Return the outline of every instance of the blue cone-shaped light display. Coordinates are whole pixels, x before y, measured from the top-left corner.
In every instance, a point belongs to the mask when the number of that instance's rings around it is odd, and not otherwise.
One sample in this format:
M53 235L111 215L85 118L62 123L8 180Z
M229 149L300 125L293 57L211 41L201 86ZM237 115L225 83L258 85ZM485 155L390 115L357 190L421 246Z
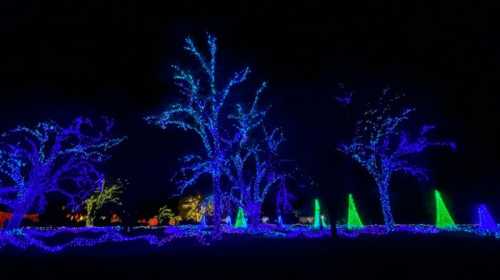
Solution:
M491 232L495 232L497 229L497 224L496 224L494 219L488 210L486 206L487 205L481 204L478 208L478 215L479 225L480 229Z

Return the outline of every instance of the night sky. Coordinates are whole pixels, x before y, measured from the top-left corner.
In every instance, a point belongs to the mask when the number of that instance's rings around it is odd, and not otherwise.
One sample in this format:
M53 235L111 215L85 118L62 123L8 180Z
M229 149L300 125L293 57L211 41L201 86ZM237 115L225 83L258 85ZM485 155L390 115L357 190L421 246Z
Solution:
M208 30L219 38L220 74L226 77L246 64L254 70L247 86L255 88L260 80L267 80L271 84L263 100L273 104L269 122L285 128L288 140L283 148L286 158L293 159L317 184L311 188L309 197L320 196L340 221L344 215L343 205L347 192L353 192L359 203L359 208L368 223L382 223L382 218L375 186L363 170L336 151L336 145L349 139L357 116L361 114L365 102L376 99L386 86L407 94L406 101L418 109L409 125L431 123L438 124L438 136L456 141L458 149L455 153L434 149L418 159L432 170L430 182L420 183L405 176L396 176L392 184L395 219L401 223L433 222L432 188L437 187L445 194L458 223L474 222L474 207L482 201L500 217L500 153L498 139L500 113L498 109L499 39L490 21L493 16L490 7L473 7L427 4L401 6L374 4L351 7L308 1L301 4L267 2L260 6L245 0L226 8L228 16L210 16L221 13L220 7L206 7L191 1L163 1L163 5L129 1L42 1L3 1L0 5L0 132L21 124L30 124L49 119L64 123L79 115L96 116L104 114L116 118L116 135L128 135L128 141L115 150L112 159L103 169L112 177L128 179L130 183L126 195L126 206L131 215L157 210L176 190L169 180L176 170L178 157L200 146L195 136L174 130L163 131L145 124L141 119L149 113L156 113L178 94L172 84L169 65L175 63L187 65L193 61L182 50L183 38L189 34L201 45ZM354 91L354 104L349 110L335 102L335 97L342 94L339 83Z

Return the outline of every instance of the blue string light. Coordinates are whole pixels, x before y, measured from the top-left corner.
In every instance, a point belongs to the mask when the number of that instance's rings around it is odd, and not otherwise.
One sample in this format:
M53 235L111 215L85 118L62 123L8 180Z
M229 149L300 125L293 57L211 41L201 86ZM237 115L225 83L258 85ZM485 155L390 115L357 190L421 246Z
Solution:
M176 240L183 239L193 239L204 245L209 245L220 237L211 227L198 225L186 225L182 226L170 226L152 229L145 227L126 228L118 227L89 227L69 228L65 227L55 228L26 228L0 231L0 249L10 246L22 250L32 248L51 253L55 253L72 248L93 247L108 243L142 242L148 246L163 247ZM305 225L285 225L263 224L259 226L247 229L223 225L221 227L222 237L250 235L261 238L298 239L330 238L331 234L329 226L318 230ZM458 225L452 228L443 229L432 225L418 224L402 225L396 224L392 233L423 235L434 235L453 232L459 234L466 234L474 236L490 236L494 233L496 238L500 238L497 230L485 229L477 225ZM360 236L384 236L388 234L385 225L370 225L360 228L352 229L345 225L336 225L338 236L346 238L356 238ZM144 235L144 231L149 232Z

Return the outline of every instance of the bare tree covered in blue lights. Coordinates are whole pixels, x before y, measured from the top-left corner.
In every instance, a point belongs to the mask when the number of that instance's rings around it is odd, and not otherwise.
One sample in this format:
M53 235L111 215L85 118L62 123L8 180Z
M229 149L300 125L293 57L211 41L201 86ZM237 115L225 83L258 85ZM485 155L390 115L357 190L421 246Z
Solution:
M392 94L387 88L378 101L378 104L365 112L362 118L357 124L355 135L350 144L340 146L339 150L350 156L368 171L374 180L378 188L380 202L382 207L384 220L387 229L392 230L395 224L392 212L389 187L392 175L398 172L402 172L415 177L420 180L428 180L428 170L412 162L413 157L431 147L448 147L455 149L455 143L444 141L433 141L428 139L429 133L436 127L432 125L425 125L421 127L416 137L411 137L409 133L403 130L402 125L416 109L406 108L398 110L396 103L400 100L400 96Z
M258 109L258 102L261 94L266 85L264 82L256 93L251 105L246 111L244 105L240 104L236 105L236 112L228 117L235 120L236 131L231 139L224 139L224 142L231 145L230 159L227 165L227 173L231 186L231 196L233 200L238 206L243 208L251 226L257 226L260 221L262 206L267 195L273 187L280 187L277 191L277 199L278 209L289 209L290 205L288 200L290 196L286 189L286 180L287 174L280 169L281 161L278 152L279 146L285 139L281 130L276 128L268 132L263 124L268 108L264 109Z
M56 193L64 198L69 207L76 208L80 206L82 201L99 186L103 176L97 168L97 164L109 159L109 149L121 143L125 138L111 138L111 131L114 122L108 118L102 118L102 123L96 123L86 118L78 117L69 126L63 127L54 122L43 122L38 124L33 128L21 126L2 134L0 140L0 204L13 212L12 218L8 224L8 228L16 228L20 226L24 215L31 210L42 214L47 204L47 194Z
M158 126L163 129L174 127L193 132L197 135L203 144L204 150L203 154L194 154L188 155L183 158L184 163L180 171L181 177L178 181L180 192L196 183L201 176L208 174L212 177L214 208L214 224L219 227L222 217L222 201L223 197L222 182L225 165L228 159L222 138L222 134L228 127L225 109L228 97L232 94L235 88L247 79L250 69L246 67L232 75L228 81L219 80L216 74L216 60L217 46L215 37L208 33L208 55L202 54L190 37L186 38L184 48L198 63L201 71L193 71L173 65L174 79L183 97L182 101L172 104L162 113L158 115L145 117L147 122Z

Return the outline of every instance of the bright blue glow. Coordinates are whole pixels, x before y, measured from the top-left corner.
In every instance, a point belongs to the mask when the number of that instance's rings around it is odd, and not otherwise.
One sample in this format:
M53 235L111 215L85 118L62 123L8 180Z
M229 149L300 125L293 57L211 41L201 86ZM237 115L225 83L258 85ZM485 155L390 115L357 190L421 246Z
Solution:
M106 243L121 243L142 241L145 245L159 247L166 246L172 241L180 239L193 239L205 245L211 245L213 240L219 240L220 236L209 228L197 225L187 225L183 226L173 226L159 227L153 230L146 227L138 227L126 229L118 227L42 228L28 228L0 231L0 249L9 246L22 250L33 248L51 253L57 253L67 248L84 247L92 247ZM231 226L221 226L223 236L245 236L249 235L262 238L301 239L329 238L331 233L329 228L316 230L304 225L285 225L281 226L270 224L262 224L250 231L238 229ZM417 224L415 225L395 225L392 233L408 233L418 235L435 235L452 232L481 237L490 232L484 230L476 225L458 225L452 228L440 229L433 225ZM337 225L337 234L342 237L355 238L362 235L369 236L384 236L389 234L385 226L377 225L370 225L357 229L349 229L345 226ZM65 236L64 241L54 242L58 236ZM497 234L495 238L500 238Z
M451 142L435 141L428 140L428 133L434 129L435 125L426 125L422 126L416 138L412 140L408 132L402 130L402 125L416 109L410 108L399 110L395 106L401 96L393 95L387 88L381 96L377 105L370 108L364 114L362 118L357 124L355 135L350 144L340 146L339 150L350 156L359 164L366 169L376 183L383 212L384 220L387 229L391 230L395 224L391 207L389 186L393 174L399 172L408 174L422 180L428 180L427 170L411 162L412 157L423 152L430 147L443 146L455 149L455 144Z
M176 179L181 194L186 188L195 184L202 175L209 174L212 178L214 217L215 226L219 227L222 221L223 205L222 177L225 172L225 164L229 161L222 134L231 127L224 122L228 117L223 111L227 98L235 88L246 80L251 70L247 67L233 74L232 78L222 87L217 87L224 82L216 80L216 66L217 39L208 33L207 40L209 51L209 57L203 55L190 37L186 38L184 48L197 62L202 72L187 70L176 65L172 67L174 71L174 80L184 98L182 102L172 104L159 115L145 117L146 121L163 129L174 127L193 132L198 136L204 147L204 153L187 155L182 159L183 163ZM202 87L202 80L206 81L206 88Z
M114 122L108 118L102 118L102 123L94 123L88 118L78 117L69 126L63 127L53 122L41 122L33 128L20 126L1 135L0 156L0 179L0 205L4 206L14 213L8 224L9 229L18 228L25 214L30 211L38 213L43 213L47 204L46 195L50 193L57 193L66 199L67 206L74 209L80 206L83 200L99 187L104 176L97 169L97 165L109 158L109 150L123 141L126 138L111 138L111 131Z
M249 105L242 96L236 99L234 108L230 108L226 101L236 88L246 81L251 69L247 67L234 73L227 83L216 76L217 39L208 33L208 57L199 50L192 38L186 38L184 48L197 62L201 71L192 71L176 65L172 67L174 72L174 80L184 100L178 103L171 104L161 114L145 117L146 121L163 129L173 127L192 132L197 135L204 147L203 154L191 154L182 158L182 165L175 179L181 194L187 188L195 185L201 176L208 175L212 177L214 212L214 224L219 227L223 213L229 213L230 209L225 202L229 200L233 206L242 207L247 215L250 225L254 226L260 223L262 204L269 191L274 187L280 187L277 199L277 207L285 210L289 208L289 195L286 191L285 180L287 175L279 169L278 147L285 140L281 129L265 130L264 120L270 106L260 108L259 101L267 85L265 81L257 88ZM227 180L231 183L230 189L223 189L222 182Z
M496 232L497 230L497 225L493 217L488 210L486 206L486 205L483 204L478 207L477 213L479 222L479 227L483 230L490 232Z
M204 214L203 213L201 220L200 219L200 224L202 227L206 227L207 225L206 219L206 215Z
M229 153L230 160L226 166L227 173L226 174L234 187L231 193L231 199L244 208L249 220L250 226L255 226L259 224L261 215L262 205L267 195L272 188L278 188L277 197L277 211L287 211L290 206L289 195L286 186L286 178L287 174L280 170L278 148L284 140L283 133L278 129L274 129L269 133L262 124L267 110L258 111L257 106L257 101L265 84L257 91L252 105L248 112L245 112L241 105L237 106L237 113L229 118L236 120L237 131L231 141L226 141L229 146Z
M231 216L226 216L225 221L226 225L231 226L232 226L232 220Z
M284 225L283 221L282 216L278 216L277 221L277 222L279 226L283 226Z
M226 166L226 175L234 187L230 194L232 200L238 205L243 208L251 226L255 226L260 223L260 219L263 201L271 188L279 183L281 178L282 174L278 173L274 161L276 157L278 146L284 139L281 133L275 128L269 135L262 125L268 109L259 109L258 102L261 94L268 84L263 83L256 91L252 104L246 110L242 104L237 104L234 113L228 116L229 119L234 120L235 131L233 136L228 140L224 141L227 146L229 160Z

